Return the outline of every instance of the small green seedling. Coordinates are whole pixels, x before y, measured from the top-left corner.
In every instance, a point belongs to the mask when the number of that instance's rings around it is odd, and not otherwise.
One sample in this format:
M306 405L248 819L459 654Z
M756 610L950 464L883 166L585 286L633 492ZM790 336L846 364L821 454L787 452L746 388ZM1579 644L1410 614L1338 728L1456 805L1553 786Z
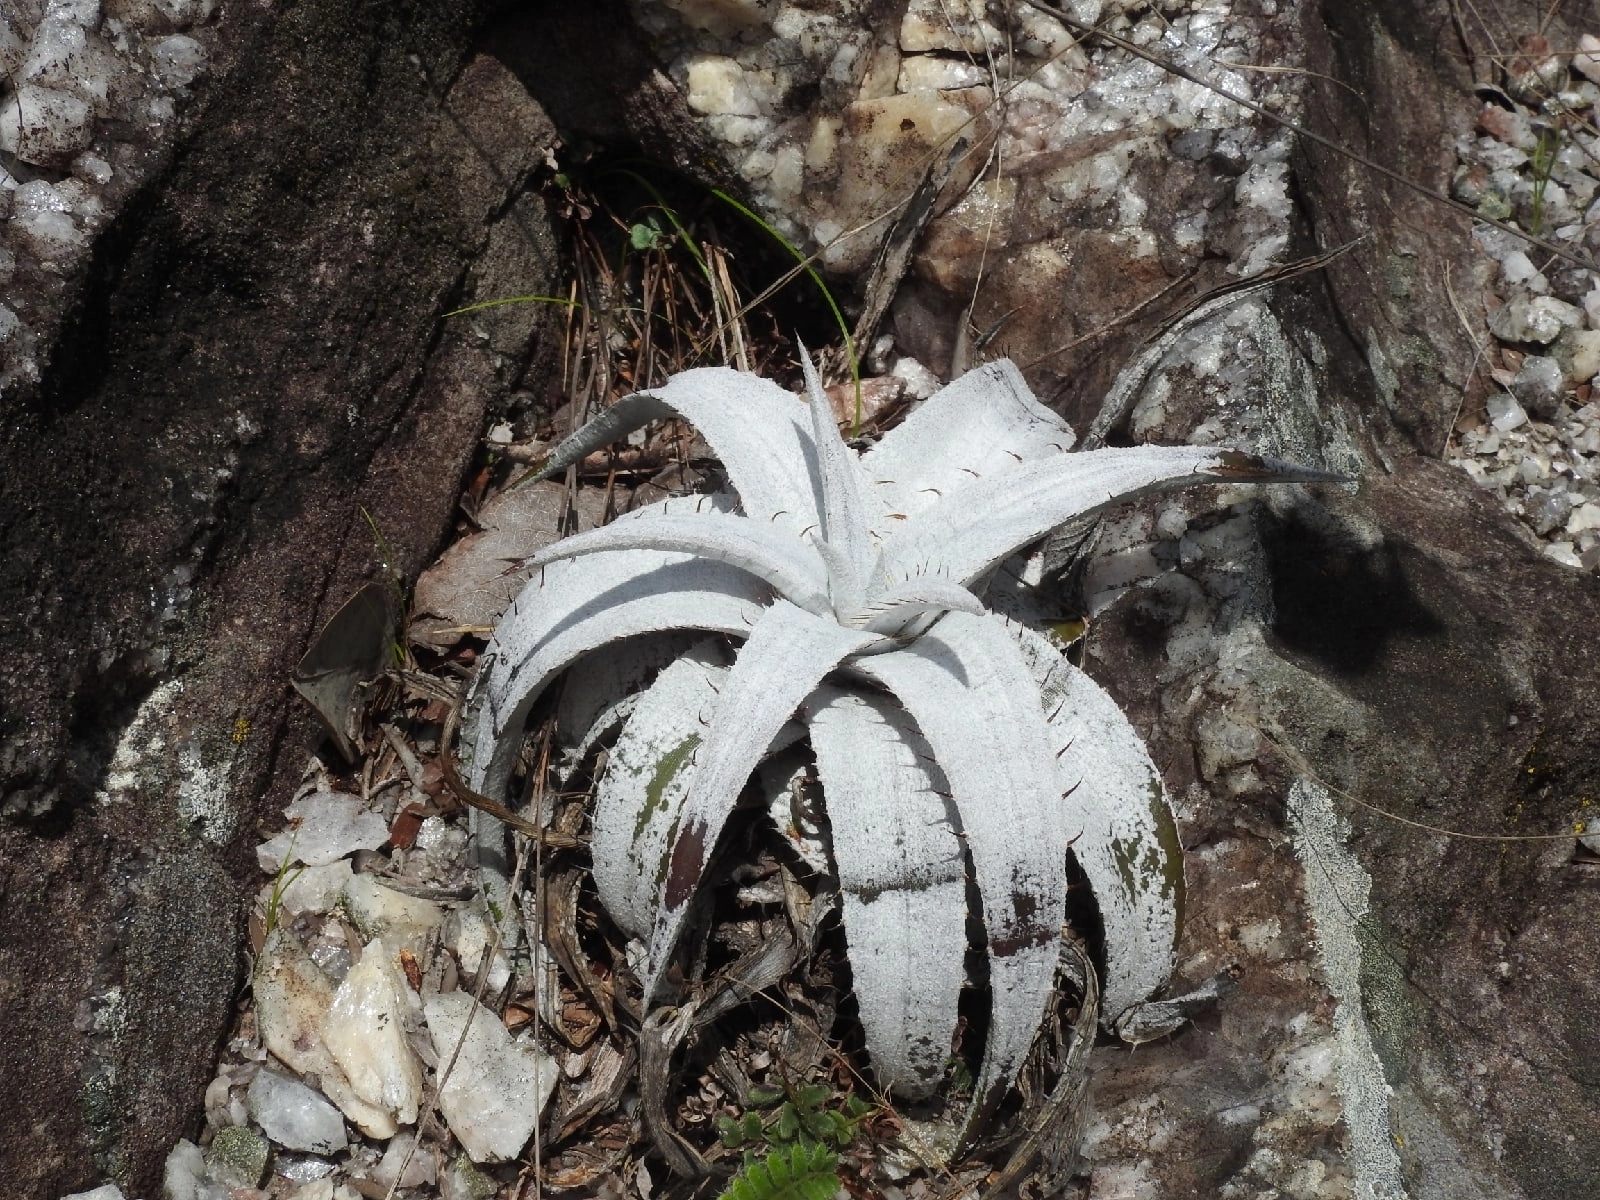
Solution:
M670 235L662 228L658 219L652 214L645 222L635 223L630 227L629 238L632 248L637 251L651 251L663 249L671 240Z
M721 1200L829 1200L838 1193L841 1183L837 1170L838 1156L826 1146L814 1143L798 1143L775 1150L761 1160L747 1154L745 1165L722 1195Z
M827 1084L807 1083L792 1086L786 1083L782 1089L752 1087L748 1097L751 1108L737 1117L719 1116L716 1127L724 1147L745 1149L745 1163L720 1200L823 1200L834 1195L840 1187L837 1153L849 1147L863 1122L875 1109L852 1093L837 1106L829 1106L837 1096ZM759 1157L754 1146L765 1141L770 1152Z

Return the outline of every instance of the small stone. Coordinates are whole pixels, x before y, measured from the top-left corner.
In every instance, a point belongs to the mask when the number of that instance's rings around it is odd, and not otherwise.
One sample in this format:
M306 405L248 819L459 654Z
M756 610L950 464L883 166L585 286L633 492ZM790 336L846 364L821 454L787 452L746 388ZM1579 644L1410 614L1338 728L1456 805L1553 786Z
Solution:
M313 1155L279 1152L273 1156L273 1173L296 1184L309 1184L326 1178L336 1169L334 1163L327 1159ZM302 1188L294 1194L298 1197L306 1189ZM329 1181L330 1190L333 1184Z
M1571 544L1567 542L1555 542L1543 547L1543 554L1554 561L1573 568L1582 569L1583 564Z
M279 910L291 918L304 914L323 914L331 911L341 899L346 888L353 878L353 871L348 858L330 864L297 868L290 872L278 895ZM280 882L265 885L268 893L280 887Z
M267 1141L255 1130L242 1126L231 1126L218 1131L205 1157L208 1173L214 1181L238 1188L254 1188L261 1182L266 1170L269 1148Z
M1567 72L1560 56L1554 53L1547 38L1539 34L1530 34L1521 40L1518 54L1511 59L1506 71L1506 89L1512 97L1525 103L1536 104L1559 91L1566 83Z
M416 1135L409 1131L403 1131L391 1139L381 1159L373 1169L372 1180L386 1189L430 1187L436 1183L436 1167L434 1155L426 1150L416 1150Z
M1485 188L1476 204L1477 214L1487 220L1506 221L1514 215L1514 206L1495 180L1491 178L1490 183Z
M321 1029L322 1041L359 1099L389 1115L397 1126L415 1123L422 1092L421 1066L405 1038L406 985L383 942L374 939L364 947L361 960L352 968L335 993Z
M692 110L704 114L723 114L748 117L760 117L761 110L746 80L740 64L735 59L714 55L703 55L690 60L687 67L687 103Z
M1580 36L1578 44L1578 53L1574 54L1571 64L1574 70L1591 81L1600 83L1600 37L1586 33Z
M20 71L22 82L75 95L89 105L92 110L103 114L107 111L112 78L118 69L103 43L75 21L63 19L47 19L39 24Z
M989 21L981 19L982 7L976 6L979 19L974 19L973 6L962 0L909 0L900 26L899 46L906 54L936 51L981 55L990 50L997 50L1004 45L1004 38Z
M1562 364L1567 381L1576 384L1588 382L1596 373L1600 373L1600 331L1571 329L1563 333L1554 346L1554 356Z
M1573 510L1566 522L1565 531L1568 536L1574 536L1595 529L1600 529L1600 504L1590 502L1585 503Z
M1474 452L1478 455L1486 456L1495 454L1500 447L1500 436L1498 431L1491 428L1488 433L1481 437Z
M502 989L510 979L511 964L501 945L486 905L480 900L456 909L448 916L443 929L443 943L455 956L469 974L476 973L487 951L494 947L488 972L488 986L493 992Z
M1539 272L1527 255L1520 250L1512 250L1501 261L1502 278L1509 285L1516 286L1521 285L1534 294L1544 294L1548 292L1548 282L1545 276Z
M1510 389L1527 413L1544 420L1554 417L1564 394L1565 380L1559 361L1552 357L1528 355L1510 385Z
M462 991L431 996L425 1003L426 1021L441 1063L456 1055L455 1067L439 1090L439 1106L452 1132L475 1162L499 1162L514 1159L526 1144L556 1084L560 1072L556 1062L533 1045L513 1038L496 1015Z
M59 19L71 21L87 29L96 29L100 24L102 13L100 0L49 0L44 13L45 20Z
M1536 147L1538 140L1533 132L1527 115L1519 110L1508 110L1496 104L1487 104L1478 116L1477 127L1479 131L1505 144L1530 152Z
M88 244L88 236L78 228L71 215L62 212L46 211L13 217L13 225L30 240L36 253L46 261L68 258Z
M323 1040L322 1030L334 1000L335 986L308 953L292 930L281 922L268 936L258 961L253 983L259 1035L265 1048L287 1066L304 1075L318 1077L323 1094L369 1137L390 1138L397 1129L391 1113L360 1098L339 1069Z
M1526 515L1538 535L1545 536L1564 524L1572 508L1571 497L1564 491L1540 492L1529 500L1526 510Z
M971 61L947 57L917 54L907 56L902 60L897 85L897 91L904 93L919 90L951 90L985 85L990 81L986 69Z
M464 1155L454 1160L446 1170L443 1181L443 1200L491 1200L499 1189L497 1183L472 1162L469 1158Z
M904 381L908 395L919 400L929 397L942 386L938 376L916 359L908 356L897 359L889 374Z
M93 131L93 115L89 105L74 94L24 83L0 108L0 148L33 165L48 166L64 162L89 145Z
M61 1200L125 1200L124 1194L119 1187L113 1184L106 1184L91 1190L61 1197Z
M1506 393L1498 393L1490 395L1486 402L1487 411L1492 427L1502 433L1515 429L1527 423L1527 415L1514 396Z
M185 87L204 72L207 62L206 52L199 42L190 36L180 34L167 37L156 43L150 50L151 65L158 79L169 88Z
M318 1092L298 1081L268 1070L257 1073L247 1092L248 1110L251 1118L271 1140L286 1149L321 1154L331 1154L344 1150L347 1144L343 1119L337 1108Z
M290 826L258 847L257 856L261 870L276 875L286 860L312 866L330 864L362 849L376 849L388 841L388 826L381 815L370 810L359 797L333 792L317 792L294 801L284 810Z
M768 17L768 0L675 0L671 7L677 11L682 21L691 28L722 37L732 36L760 28Z
M186 1139L180 1139L165 1160L163 1175L163 1194L166 1200L199 1200L203 1189L207 1189L208 1173L204 1152L196 1145Z
M351 879L344 889L342 903L345 913L365 939L381 939L394 955L404 948L420 954L426 940L442 923L445 913L440 906L428 900L407 895L384 886L369 874L358 874Z
M1548 296L1519 295L1490 314L1488 321L1491 331L1502 341L1521 343L1546 344L1555 340L1564 329L1576 327L1581 323L1583 314L1574 306Z

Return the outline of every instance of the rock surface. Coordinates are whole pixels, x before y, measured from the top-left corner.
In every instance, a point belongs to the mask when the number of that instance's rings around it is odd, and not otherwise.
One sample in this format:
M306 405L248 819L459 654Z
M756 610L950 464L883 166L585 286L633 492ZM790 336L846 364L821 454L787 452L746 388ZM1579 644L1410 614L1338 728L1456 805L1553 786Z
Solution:
M504 395L527 365L543 313L511 308L440 326L440 314L471 299L549 289L554 257L541 206L519 190L554 136L540 109L500 65L469 50L489 6L470 3L378 10L317 1L284 13L230 6L207 36L215 49L173 157L74 270L55 330L30 329L50 352L39 383L5 390L0 423L0 633L7 647L0 712L0 858L1 1081L37 1115L0 1131L0 1163L18 1194L64 1194L111 1175L137 1194L154 1194L168 1150L195 1117L240 976L240 906L257 812L280 810L317 735L282 687L313 629L370 573L378 556L357 506L370 511L404 574L436 550L488 406ZM168 45L168 71L189 61Z

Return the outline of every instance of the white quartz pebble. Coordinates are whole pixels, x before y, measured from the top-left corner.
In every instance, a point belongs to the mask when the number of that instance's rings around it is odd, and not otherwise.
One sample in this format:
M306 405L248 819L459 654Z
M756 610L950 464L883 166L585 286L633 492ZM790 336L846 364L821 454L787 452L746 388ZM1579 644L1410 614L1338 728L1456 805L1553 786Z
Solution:
M475 1162L509 1161L524 1148L557 1082L559 1069L555 1061L528 1042L513 1039L495 1013L479 1004L463 991L430 996L425 1003L426 1022L441 1064L446 1063L461 1045L454 1066L439 1092L439 1106L451 1130Z
M256 1075L247 1092L248 1111L251 1117L269 1139L286 1149L321 1154L336 1153L346 1148L347 1142L343 1119L336 1107L315 1090L298 1081L270 1070L262 1070Z
M88 146L92 137L93 116L89 104L74 94L24 83L0 107L0 148L31 164L50 165L65 161Z
M398 1126L415 1123L422 1092L422 1067L405 1038L406 984L382 942L375 939L365 946L360 961L352 967L335 994L321 1028L322 1040L358 1098L389 1115Z
M382 816L370 810L359 797L333 792L317 792L292 802L285 811L290 826L257 848L258 863L267 873L276 873L286 859L311 866L332 863L360 849L376 849L388 840L388 827Z

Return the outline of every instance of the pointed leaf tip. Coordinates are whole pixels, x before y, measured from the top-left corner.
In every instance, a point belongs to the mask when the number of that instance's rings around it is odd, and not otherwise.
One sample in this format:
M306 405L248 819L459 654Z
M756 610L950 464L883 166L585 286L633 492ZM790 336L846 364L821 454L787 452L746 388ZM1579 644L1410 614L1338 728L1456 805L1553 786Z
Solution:
M1252 482L1307 483L1350 483L1355 481L1352 477L1343 473L1310 467L1285 460L1265 457L1229 449L1221 452L1219 465L1207 469L1206 474L1216 478Z

